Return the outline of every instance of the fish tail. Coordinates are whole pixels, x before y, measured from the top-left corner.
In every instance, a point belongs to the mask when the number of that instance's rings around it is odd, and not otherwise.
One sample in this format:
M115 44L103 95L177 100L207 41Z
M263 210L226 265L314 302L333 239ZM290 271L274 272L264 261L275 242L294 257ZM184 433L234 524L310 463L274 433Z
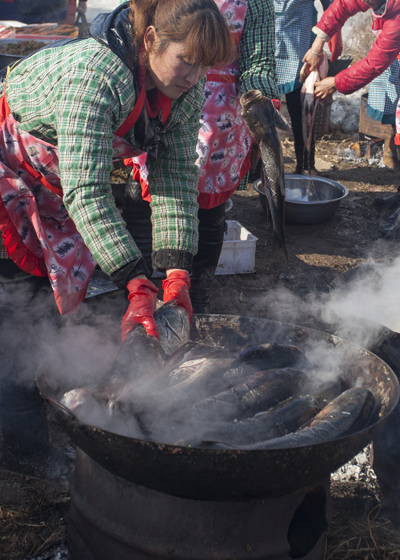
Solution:
M273 232L272 243L272 257L275 257L281 250L285 258L286 262L288 262L288 255L287 253L286 244L284 240L280 238L276 232Z

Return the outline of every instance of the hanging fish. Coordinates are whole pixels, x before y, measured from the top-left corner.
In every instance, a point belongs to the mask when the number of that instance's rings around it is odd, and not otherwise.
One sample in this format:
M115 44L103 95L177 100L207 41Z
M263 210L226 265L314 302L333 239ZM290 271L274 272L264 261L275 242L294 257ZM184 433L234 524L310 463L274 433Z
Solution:
M254 142L252 152L252 166L254 170L257 163L261 157L262 167L261 180L267 199L273 226L272 255L274 256L281 251L286 261L288 261L284 230L284 211L285 189L282 147L276 131L276 127L286 130L290 130L289 124L274 106L271 100L263 95L257 90L250 90L241 96L240 102L242 106L242 117L249 131Z
M310 169L310 161L311 146L315 123L316 112L320 100L315 95L315 84L326 77L328 73L328 61L326 53L323 51L323 59L319 68L312 71L306 76L305 71L308 63L304 64L300 72L300 79L305 79L301 91L302 121L302 127L305 155L305 160L308 164L308 169Z

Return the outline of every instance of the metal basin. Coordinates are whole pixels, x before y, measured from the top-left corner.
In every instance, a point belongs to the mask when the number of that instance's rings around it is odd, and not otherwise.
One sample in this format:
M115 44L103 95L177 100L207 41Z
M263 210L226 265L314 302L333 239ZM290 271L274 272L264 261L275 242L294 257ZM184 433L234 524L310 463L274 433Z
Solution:
M330 220L337 210L341 202L348 194L348 189L341 184L330 179L316 176L312 177L305 175L285 174L285 190L286 194L285 207L285 222L289 224L309 225L321 223ZM266 213L267 211L267 200L260 180L257 180L253 185L254 190L259 193L260 203Z
M111 473L142 486L183 498L207 500L247 500L252 498L281 496L311 485L327 476L349 460L367 444L382 427L398 402L399 390L397 378L387 364L370 352L335 336L302 327L259 318L222 315L197 315L192 320L191 340L233 348L268 341L294 344L305 351L317 346L319 352L324 349L324 363L328 362L328 356L345 357L340 371L352 385L361 383L372 391L381 406L380 418L373 424L353 434L323 443L287 449L255 450L232 450L185 447L123 436L83 423L68 409L60 403L63 393L72 388L70 379L60 375L51 360L43 363L37 374L37 384L41 393L48 401L60 424L79 448ZM98 354L99 367L104 359Z

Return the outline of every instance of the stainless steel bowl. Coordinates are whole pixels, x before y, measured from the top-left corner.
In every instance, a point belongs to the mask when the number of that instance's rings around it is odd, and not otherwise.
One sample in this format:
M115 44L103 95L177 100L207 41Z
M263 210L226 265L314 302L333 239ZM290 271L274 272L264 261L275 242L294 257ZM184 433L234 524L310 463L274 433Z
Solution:
M339 207L341 200L348 195L348 189L343 185L337 182L327 178L316 176L311 177L306 175L289 174L285 174L285 190L286 194L285 207L285 221L289 224L295 224L308 225L321 223L331 219ZM260 179L253 183L253 187L259 194L261 205L266 213L268 212L267 201Z

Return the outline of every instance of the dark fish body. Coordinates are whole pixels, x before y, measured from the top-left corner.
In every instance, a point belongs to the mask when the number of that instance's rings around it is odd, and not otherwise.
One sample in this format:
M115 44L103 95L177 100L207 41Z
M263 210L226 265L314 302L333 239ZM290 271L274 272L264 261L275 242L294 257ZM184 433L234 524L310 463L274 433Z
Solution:
M345 391L322 409L318 414L301 429L292 434L241 448L248 449L273 449L290 448L311 445L326 442L352 434L367 427L377 412L375 406L375 399L372 393L368 389L360 387L354 387Z
M233 358L232 353L225 349L208 346L200 344L192 347L186 351L182 351L178 350L174 355L175 357L172 361L168 360L164 367L165 377L168 385L173 385L186 380L202 366L207 360L216 359ZM172 364L175 362L173 369L170 369Z
M306 159L308 164L311 150L311 146L315 122L316 113L319 102L319 98L315 97L314 91L316 82L321 80L327 76L328 72L328 62L327 55L323 52L323 59L319 68L313 71L307 76L301 89L302 123L302 129Z
M271 100L264 96L257 90L250 90L241 96L240 102L242 106L242 117L254 141L258 146L262 164L262 183L268 203L273 225L272 255L274 256L281 250L287 260L287 253L284 231L284 209L285 191L283 157L281 144L276 131L276 126L285 130L290 130L289 125L275 108Z
M193 408L195 413L204 418L220 420L228 420L239 419L269 408L290 397L300 384L305 381L306 375L304 371L292 368L285 368L259 372L248 377L246 381L227 390L223 391L196 403Z
M265 343L260 345L243 347L238 354L238 360L248 364L254 364L260 369L275 369L289 367L297 365L301 367L306 361L303 351L293 345L288 345L273 343Z
M160 308L156 310L154 316L160 335L160 343L166 355L169 356L172 354L189 341L190 322L188 312L181 306L176 304L175 300L163 304Z
M141 404L142 413L149 417L155 409L159 414L167 414L172 410L175 416L180 416L189 407L199 400L203 399L212 394L233 384L222 376L229 370L234 361L234 357L225 359L206 359L191 375L181 382L151 393L147 399L142 399Z
M233 422L220 422L214 423L212 427L201 434L201 438L197 437L197 445L204 446L217 443L223 443L229 445L241 445L254 443L258 441L264 441L268 439L278 437L297 430L318 412L314 400L310 397L291 397L277 405L272 407L266 411L258 413L253 417ZM181 445L190 445L195 446L194 440L187 439L187 442L181 442Z
M148 335L143 327L139 325L132 331L127 336L125 340L121 345L116 358L112 366L111 375L121 377L127 382L140 379L145 376L154 374L160 371L165 363L166 355L159 341L154 337Z
M187 361L205 357L228 357L231 353L228 349L206 345L205 344L189 341L183 345L167 358L164 368L165 371L171 371Z
M199 368L203 367L208 358L202 357L195 359L186 361L178 367L169 373L167 377L168 385L169 386L178 384L188 379L197 372Z
M137 380L149 376L156 376L163 368L168 356L174 352L181 346L187 343L189 339L189 331L190 327L188 314L185 309L175 304L175 300L164 304L156 310L154 316L160 335L160 340L148 335L146 331L142 325L136 326L127 336L121 346L112 368L112 374L121 376L128 381Z
M339 378L334 380L328 381L320 384L310 391L309 393L312 397L321 410L323 408L341 394L345 389L343 381Z

